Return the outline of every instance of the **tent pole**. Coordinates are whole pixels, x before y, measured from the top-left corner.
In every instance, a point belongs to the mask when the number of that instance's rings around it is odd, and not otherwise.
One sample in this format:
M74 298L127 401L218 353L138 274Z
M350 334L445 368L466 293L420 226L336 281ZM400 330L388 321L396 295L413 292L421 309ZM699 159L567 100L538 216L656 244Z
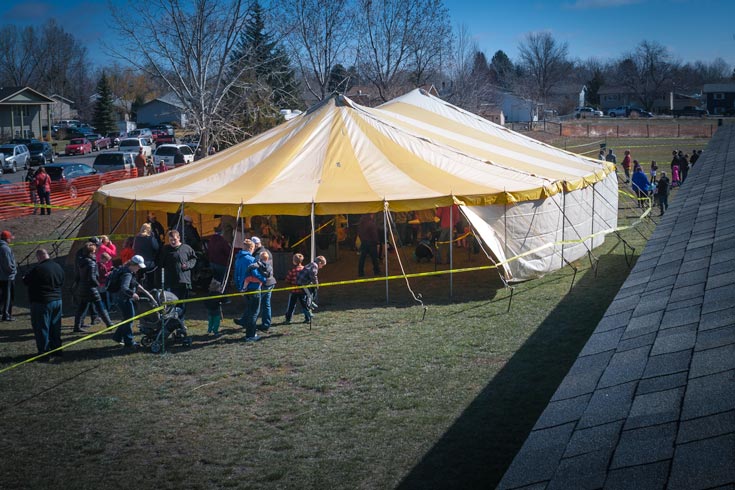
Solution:
M137 196L134 201L133 215L134 221L133 229L134 233L137 229L138 231L137 218Z
M390 304L389 303L389 269L388 226L388 220L389 206L388 202L384 198L384 244L383 248L384 252L385 281L386 295L386 305Z
M311 261L314 261L316 257L316 253L315 230L315 204L312 200L311 207L310 217L311 227L311 240L310 249Z
M566 192L562 190L562 234L561 257L561 261L560 268L563 267L564 261L565 261L564 256L564 243L565 237L566 219L565 212L566 196Z
M181 233L181 241L182 243L186 243L185 238L185 228L184 224L185 208L185 202L183 198L182 198L180 214L180 219L179 217L178 225L180 225Z
M449 207L450 228L449 239L449 260L450 270L449 276L450 280L449 291L450 302L453 296L453 238L454 224L453 220L454 198L452 193L452 203Z

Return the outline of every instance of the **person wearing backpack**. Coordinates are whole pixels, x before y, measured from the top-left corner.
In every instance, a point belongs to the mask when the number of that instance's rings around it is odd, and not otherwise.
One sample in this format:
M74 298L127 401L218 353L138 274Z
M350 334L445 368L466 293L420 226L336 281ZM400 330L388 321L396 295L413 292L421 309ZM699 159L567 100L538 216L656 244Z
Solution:
M137 291L139 286L135 277L140 269L146 269L145 260L141 255L136 255L123 265L113 270L108 279L108 292L112 293L112 299L117 305L125 321L136 316L134 302L140 300ZM131 320L119 325L112 337L113 341L121 346L133 348L138 347L139 343L134 340L132 327L133 323Z
M247 342L254 342L261 339L256 332L256 322L258 317L260 306L260 293L255 293L261 289L261 285L266 282L266 279L257 267L251 268L250 266L256 263L256 258L252 255L255 249L255 245L253 241L246 238L243 242L243 248L238 254L236 260L234 278L236 288L242 292L253 292L250 294L245 295L246 307L240 319L233 320L236 324L244 327L246 332L244 340ZM251 278L255 280L247 280Z

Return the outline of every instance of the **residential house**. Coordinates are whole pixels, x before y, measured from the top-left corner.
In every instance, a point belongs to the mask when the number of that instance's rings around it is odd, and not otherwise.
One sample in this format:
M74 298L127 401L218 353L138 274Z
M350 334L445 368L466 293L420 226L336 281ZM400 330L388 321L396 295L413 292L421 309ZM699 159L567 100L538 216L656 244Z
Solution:
M73 108L74 102L69 99L57 94L54 94L49 97L55 101L51 108L51 121L56 122L63 120L69 120L78 119L78 114L77 109Z
M720 83L716 84L705 84L703 88L703 96L705 97L706 107L710 114L716 115L720 114L725 115L735 115L735 83Z
M600 100L600 109L606 114L609 109L615 108L621 106L639 106L640 102L637 97L630 89L620 86L604 85L598 89L598 93Z
M560 84L551 88L545 107L548 110L556 110L558 114L568 114L574 111L575 108L589 105L587 98L587 86L573 83L571 84Z
M56 100L29 87L0 87L0 140L5 141L17 137L21 138L40 137L43 133L43 126L50 125L51 117L51 109Z
M139 126L142 124L152 125L159 124L175 124L181 127L186 127L187 123L187 118L184 104L180 100L173 92L167 94L152 100L138 107L137 112L137 122Z

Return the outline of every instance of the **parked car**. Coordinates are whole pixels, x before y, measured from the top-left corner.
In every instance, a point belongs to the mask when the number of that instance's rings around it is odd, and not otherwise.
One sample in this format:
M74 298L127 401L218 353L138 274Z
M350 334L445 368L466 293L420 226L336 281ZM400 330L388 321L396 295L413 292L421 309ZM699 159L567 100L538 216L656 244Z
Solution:
M102 173L119 170L129 170L135 167L134 162L134 157L130 152L117 151L107 152L99 153L94 160L93 167Z
M156 129L164 131L166 133L171 136L175 136L175 131L173 126L169 124L160 124L155 126L151 129Z
M2 171L8 170L12 173L17 172L18 168L28 169L30 161L30 153L26 145L22 144L5 144L0 146L0 152L2 155Z
M15 138L10 140L9 144L23 144L27 146L33 143L38 143L39 141L38 139L34 138Z
M99 181L90 179L78 180L78 179L95 175L98 171L90 166L82 163L61 163L57 164L46 165L45 169L52 182L59 182L63 183L63 189L69 192L71 198L76 198L78 195L78 189L82 187L98 186Z
M139 128L141 129L136 129L128 132L128 137L135 138L145 138L152 139L153 135L151 129L147 128Z
M177 150L181 151L184 157L185 165L194 162L194 152L188 145L178 144L165 144L157 147L153 155L153 162L157 169L162 160L168 169L171 169L175 167L174 162L174 157Z
M630 114L630 110L629 106L620 106L612 109L609 109L607 113L609 117L626 117Z
M88 139L84 138L72 138L65 148L65 155L72 155L79 154L84 155L92 152L92 145Z
M87 139L91 142L93 151L97 151L103 149L109 149L111 145L110 139L105 136L100 135L102 134L93 133L88 135Z
M144 155L148 158L152 156L152 142L147 138L125 138L120 141L118 149L123 152L131 153L137 155L140 148L143 148Z
M170 144L176 144L176 139L173 135L163 132L161 132L158 136L156 143L157 145Z
M675 109L671 112L675 118L683 116L686 117L704 117L710 114L708 112L706 109L699 108L692 106L687 106L681 109Z
M650 112L645 110L645 109L638 107L630 107L628 115L629 117L652 118L653 114Z
M30 160L29 165L44 165L48 163L54 163L55 159L55 151L51 144L46 142L37 142L29 144L28 147L30 154Z
M575 117L579 119L580 118L601 117L604 115L603 112L592 107L587 106L583 107L579 107L575 109Z
M126 133L116 132L111 132L106 134L106 137L110 139L112 145L114 146L118 146L122 138L126 137Z

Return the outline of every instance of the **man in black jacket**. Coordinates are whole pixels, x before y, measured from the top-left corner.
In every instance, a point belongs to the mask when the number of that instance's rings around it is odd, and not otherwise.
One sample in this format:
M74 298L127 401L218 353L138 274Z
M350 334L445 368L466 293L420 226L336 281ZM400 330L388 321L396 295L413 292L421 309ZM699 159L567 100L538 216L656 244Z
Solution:
M64 278L64 272L61 266L54 261L50 259L48 252L44 249L39 249L36 253L38 264L22 279L28 290L30 304L31 322L39 354L61 347L62 289ZM53 355L61 356L61 350Z
M180 299L188 299L191 288L191 272L196 265L197 261L195 252L189 245L182 243L179 232L175 230L170 230L167 235L169 244L165 246L161 255L164 272L164 288L172 292ZM183 322L186 308L186 302L179 306L182 310L181 319Z

